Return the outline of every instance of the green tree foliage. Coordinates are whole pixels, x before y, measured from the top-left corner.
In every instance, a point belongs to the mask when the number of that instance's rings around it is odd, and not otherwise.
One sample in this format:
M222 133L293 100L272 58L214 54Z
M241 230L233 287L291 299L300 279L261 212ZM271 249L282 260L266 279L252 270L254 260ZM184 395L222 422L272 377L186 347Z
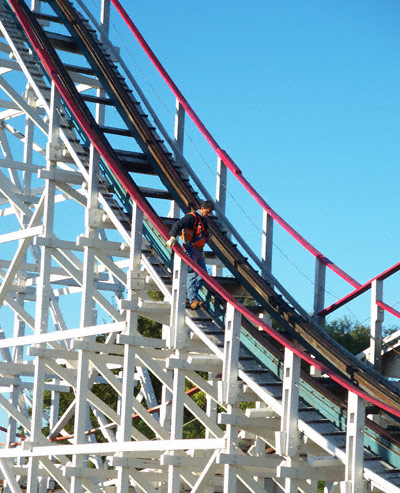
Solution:
M358 354L368 347L370 342L370 328L358 323L354 323L346 317L327 323L325 328L329 335L352 353L354 354Z
M94 384L91 390L99 398L115 411L117 412L118 394L111 386L106 383ZM138 330L140 334L146 337L150 337L161 338L161 324L139 316L138 319ZM60 396L59 417L63 414L75 398L75 393L72 389L68 392L61 392ZM139 431L149 438L153 438L154 434L144 423L139 420L134 420L132 425L137 427ZM44 412L48 412L51 404L51 392L45 390L44 399ZM161 395L161 383L151 375L153 387L157 396ZM74 426L74 414L69 422L64 426L64 430L68 433L73 434ZM149 294L154 300L162 300L162 293L155 291L149 292ZM93 413L90 411L90 420L93 428L98 428L99 424ZM104 343L107 338L103 335L96 336L96 342L100 342ZM97 440L101 442L105 440L101 433L96 433ZM46 436L49 432L48 426L42 430ZM114 374L120 372L115 369ZM137 393L138 389L134 392Z

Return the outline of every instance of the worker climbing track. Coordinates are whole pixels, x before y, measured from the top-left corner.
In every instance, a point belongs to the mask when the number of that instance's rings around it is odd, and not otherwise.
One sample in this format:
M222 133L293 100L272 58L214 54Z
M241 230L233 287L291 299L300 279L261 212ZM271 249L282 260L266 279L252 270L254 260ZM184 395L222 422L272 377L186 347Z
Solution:
M246 168L238 165L207 129L118 0L94 0L96 8L81 0L0 0L0 336L0 442L0 479L6 492L40 491L91 492L319 492L400 492L400 397L396 362L397 332L382 339L384 312L398 318L399 312L383 300L383 282L400 269L397 263L362 284L320 252L275 211L246 178ZM273 233L279 227L315 262L312 314L304 308L273 266ZM326 333L325 317L370 290L371 341L364 353L355 357ZM215 202L215 213L207 219L211 235L205 254L208 270L201 269L177 243L170 249L166 244L172 224L185 213L198 208L203 199ZM156 101L150 101L129 60L123 58L112 25L113 18L126 27L130 40L154 68L155 75L173 97L172 122L165 121ZM228 181L248 196L263 227L256 249L227 208ZM185 125L190 121L211 156L215 182L210 186L204 182L203 167L184 150ZM200 294L203 305L195 311L185 302L188 267L206 280ZM327 307L325 300L329 276L338 276L348 287L348 294ZM166 130L175 122L173 136Z

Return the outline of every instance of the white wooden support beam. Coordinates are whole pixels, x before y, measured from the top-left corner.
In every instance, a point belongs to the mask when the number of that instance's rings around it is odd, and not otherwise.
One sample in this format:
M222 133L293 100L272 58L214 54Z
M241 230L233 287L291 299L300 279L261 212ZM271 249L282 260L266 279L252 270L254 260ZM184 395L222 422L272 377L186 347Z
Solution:
M76 382L76 398L74 428L74 437L73 441L74 445L83 444L87 443L87 437L84 433L90 421L89 416L88 396L89 388L89 363L90 351L80 349L78 352L78 362ZM80 325L83 329L89 326L95 325L97 320L97 312L95 306L95 298L97 275L97 267L93 248L89 245L83 245L83 263L79 265L80 269L80 276L82 280L82 293L80 317ZM98 173L100 157L96 149L91 144L89 159L89 167L87 179L87 199L85 211L85 236L90 239L95 239L97 236L97 228L90 223L92 215L90 212L93 208L97 210L98 206ZM81 475L76 475L71 478L71 493L81 493L84 489L84 482ZM74 455L72 462L73 467L80 468L84 468L84 456L80 456ZM93 340L92 336L89 340Z
M8 200L11 205L15 210L22 223L21 218L24 216L29 217L31 213L29 206L26 203L26 198L21 195L21 189L12 183L11 180L6 177L2 171L0 174L0 191L3 196L8 199Z
M298 481L296 477L296 468L298 461L299 443L298 420L299 393L300 377L300 358L287 348L285 348L283 377L282 390L283 391L282 402L281 431L276 434L277 440L276 448L278 453L286 457L286 467L293 469L293 474L289 477L285 477L285 493L297 493L298 489Z
M206 394L206 412L209 417L212 421L216 422L217 418L218 405L217 402L217 391L212 392L208 391ZM213 388L213 390L217 388L218 383L221 383L219 377L213 372L208 371L208 381L209 385ZM210 438L211 434L209 429L207 427L205 434L206 438Z
M31 432L30 443L32 444L36 444L40 443L41 435L43 412L44 381L45 379L45 368L44 359L38 356L35 359L34 368L35 366L32 411ZM37 491L39 478L38 475L39 465L39 461L37 458L31 457L28 464L28 472L27 485L29 491ZM26 441L23 445L27 445Z
M2 305L9 291L21 265L26 265L25 260L25 255L31 242L31 238L25 238L20 244L12 261L6 264L7 268L7 274L4 276L3 281L0 287L0 306ZM44 206L44 194L36 210L32 216L31 220L29 224L29 228L36 226L41 222Z
M12 493L21 493L21 491L20 487L12 470L11 462L12 461L5 458L4 459L0 459L0 470L6 481L7 485L7 486Z
M246 409L245 414L250 417L253 418L261 417L264 418L264 423L263 427L266 428L265 422L267 419L267 425L273 429L275 424L279 426L273 431L278 431L280 428L280 422L281 420L279 416L267 407L266 403L262 401L256 401L256 407L252 409ZM265 443L260 435L256 434L252 451L252 455L264 459L265 455ZM269 491L268 486L268 481L271 481L261 476L257 477L253 478L264 487L266 491ZM276 474L276 469L273 473Z
M26 114L25 127L25 136L24 145L23 162L26 168L23 171L23 190L25 194L30 193L32 184L32 173L28 168L32 168L33 158L34 130L34 124L32 120ZM35 99L27 95L27 101L29 106L34 107L36 103ZM28 90L27 93L30 93L34 94L33 91ZM35 173L37 171L31 170Z
M51 296L51 286L50 282L51 268L51 249L46 247L42 247L41 256L40 273L38 281L37 296L35 319L35 335L40 335L48 332L49 316L49 307ZM44 390L45 368L44 359L40 356L35 356L35 363L34 386L31 438L33 444L39 443L42 437L42 423ZM47 164L46 169L50 171L55 168L56 164L52 159L53 156L52 147L58 145L60 123L58 109L60 105L60 94L52 82L50 113L49 136L46 155L47 159ZM53 235L54 219L55 183L48 179L45 186L44 200L43 231L44 236L49 236ZM29 461L28 484L29 491L35 491L38 487L39 483L38 473L39 461L32 457Z
M364 436L365 422L365 401L355 394L349 391L348 395L347 414L346 427L347 425L346 438L346 453L345 476L345 481L341 482L340 489L341 493L362 493L366 492L366 483L363 477Z
M94 297L97 269L93 248L89 245L83 244L84 250L82 281L83 290L82 295L81 318L81 327L90 326L96 323L97 314L95 307ZM88 240L95 240L97 236L97 228L90 223L91 216L90 211L93 207L96 211L98 207L98 173L100 158L99 154L92 144L90 148L89 171L88 184L87 205L85 211L85 233Z
M172 296L170 322L171 332L171 347L175 348L175 358L178 360L185 360L188 339L187 330L185 323L185 313L187 274L187 265L179 256L175 254L173 268ZM171 414L171 441L181 439L183 435L183 420L185 384L185 371L181 369L177 368L173 370L173 384ZM180 490L180 468L172 464L168 466L168 493L173 493Z
M371 311L370 346L367 358L374 366L379 373L382 369L382 328L384 317L384 310L376 304L377 302L383 300L383 280L375 279L371 285Z
M38 235L42 234L43 230L43 226L41 225L39 226L33 227L31 228L21 229L18 231L13 232L0 235L0 244L27 238L31 238L37 235Z
M224 474L223 493L236 493L238 481L237 476L237 464L238 462L236 458L238 453L238 440L239 426L236 424L231 424L230 420L227 420L226 431L225 436L227 440L227 448L225 454L226 458L231 458L224 465ZM236 405L227 404L227 412L232 418L240 416L242 412Z
M179 349L185 348L187 344L187 336L185 324L185 311L187 282L187 265L178 255L174 255L173 273L172 290L171 311L170 325L171 329L170 338L168 345L168 347Z
M225 334L224 345L223 373L222 379L223 385L223 391L222 402L229 404L236 404L237 400L238 384L238 368L239 360L240 338L241 314L228 302L226 312Z
M285 456L295 457L298 452L298 428L297 424L298 416L299 392L300 378L300 358L287 348L285 348L284 365L282 406L283 410L281 422L281 432L285 435L284 448L282 451Z
M219 450L215 450L212 454L207 464L204 468L198 479L192 489L190 493L211 493L215 490L208 485L214 475L215 471L218 467L217 459L220 452Z
M227 403L227 410L228 414L232 415L232 419L227 419L226 433L227 443L227 455L237 455L239 425L235 422L234 418L241 414L241 410L236 407L237 403L238 389L238 372L240 341L241 315L230 303L227 303L226 316L224 346L224 355L222 377L222 383L223 391L222 402ZM237 485L237 468L235 464L229 463L224 465L224 493L236 493Z
M3 125L1 123L0 128L0 141L2 150L5 157L8 158L12 159L12 155L11 148L10 148L8 140L3 129ZM12 168L8 170L10 180L12 183L17 189L22 190L22 188L18 174L16 170Z
M135 202L132 205L132 221L131 234L130 257L127 285L128 285L128 301L135 310L127 310L127 324L126 337L134 339L138 336L138 317L137 313L138 301L138 286L136 281L140 270L140 265L142 242L143 218L143 214ZM132 414L134 395L135 380L133 376L135 374L136 354L136 347L132 344L126 343L124 346L124 358L122 388L122 397L120 404L121 422L117 432L117 440L122 443L130 440L132 425ZM122 493L128 491L130 482L128 469L124 467L118 467L117 492Z
M136 395L136 399L140 402L144 398L146 402L147 409L155 408L158 404L152 384L150 374L147 368L142 366L137 366L136 369L135 380L137 379L141 386L140 392ZM152 414L155 419L159 421L159 415L157 412ZM152 338L146 338L149 339L154 339Z
M73 444L76 446L88 443L87 442L87 438L84 433L87 425L87 418L89 410L88 405L88 393L89 371L89 351L79 350L78 366L78 370L76 378L76 397ZM83 493L82 477L74 476L71 479L71 493ZM83 467L84 459L83 455L74 454L73 456L72 463L73 467Z
M58 182L73 184L78 185L82 185L85 181L81 174L77 172L68 171L59 169L54 170L40 169L38 171L38 179L49 179Z

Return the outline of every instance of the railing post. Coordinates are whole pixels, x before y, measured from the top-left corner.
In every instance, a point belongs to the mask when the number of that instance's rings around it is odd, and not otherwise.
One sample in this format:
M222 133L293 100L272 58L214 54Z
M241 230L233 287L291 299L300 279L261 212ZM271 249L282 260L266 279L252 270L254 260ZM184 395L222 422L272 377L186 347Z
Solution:
M272 271L272 260L273 238L273 231L274 221L271 215L267 211L263 210L262 229L261 256L262 264L261 275L264 279L268 279ZM267 324L272 325L272 318L268 313L264 312L259 315Z
M341 484L341 493L358 493L366 491L366 486L363 476L364 431L365 423L365 401L354 393L349 391L348 395L347 416L346 451L345 479Z
M175 144L179 152L183 154L184 134L185 110L177 98L176 103L175 119L174 136ZM179 218L179 207L177 203L173 200L171 201L170 210L167 217ZM181 158L176 154L174 155L175 161L177 161Z
M319 259L321 258L316 257L315 268L315 273L314 296L313 317L315 322L324 326L325 318L318 315L319 312L324 309L325 297L326 271L326 265Z
M220 157L218 157L217 162L216 190L216 202L218 205L220 210L225 214L226 206L226 202L227 180L227 168Z
M216 195L215 201L218 207L218 213L225 214L226 206L227 177L227 168L226 166L220 157L218 157L217 162L216 188ZM216 265L212 265L212 276L222 276L223 269L222 266Z
M324 309L325 299L326 270L326 264L321 261L319 257L316 257L315 264L315 271L314 294L313 319L318 325L325 326L325 317L317 314ZM321 372L316 367L312 366L310 368L310 374L316 377L321 376Z
M281 429L277 434L277 452L284 456L286 460L286 465L278 467L277 471L278 477L284 477L285 481L285 493L297 493L298 489L298 480L296 477L295 469L298 465L299 438L298 427L299 386L300 384L300 358L287 348L285 348L283 379L282 389L283 393L282 398L282 406Z
M227 416L234 416L237 411L238 370L240 339L241 315L232 305L228 303L226 313L224 352L223 370L222 375L223 400L227 405ZM234 456L237 452L239 427L231 423L228 418L226 425L227 448L226 453ZM228 463L224 465L224 493L236 493L237 483L236 466Z
M101 7L100 20L103 31L100 35L100 39L102 40L107 37L108 37L110 22L110 0L102 0L101 5Z
M238 362L239 358L240 338L241 314L228 302L226 313L224 348L223 375L222 374L223 388L223 401L229 404L235 404L237 399L236 392L237 394Z
M368 360L373 364L377 371L381 372L382 368L382 358L381 354L382 350L382 326L384 318L384 310L376 304L378 301L382 301L383 297L383 280L375 279L371 285L371 312L370 335L370 345L369 349Z
M263 215L262 238L262 247L261 256L263 265L261 274L263 278L268 277L272 270L272 259L273 237L273 229L274 221L271 215L267 211L263 210Z

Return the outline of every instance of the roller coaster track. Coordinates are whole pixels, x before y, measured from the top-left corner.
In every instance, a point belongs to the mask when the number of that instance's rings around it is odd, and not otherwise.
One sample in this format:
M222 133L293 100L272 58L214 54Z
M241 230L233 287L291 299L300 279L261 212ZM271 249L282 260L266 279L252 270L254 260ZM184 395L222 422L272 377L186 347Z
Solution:
M347 411L347 390L367 400L368 414L379 413L382 426L387 418L393 430L400 415L400 397L395 387L369 366L361 362L328 337L325 331L283 297L259 274L231 240L232 232L222 216L210 219L212 253L231 274L218 282L187 260L207 280L206 309L198 313L182 312L182 288L173 289L176 262L185 257L178 246L175 252L175 264L165 244L172 218L161 218L148 199L152 198L174 200L184 212L199 205L199 195L191 185L184 164L176 160L120 73L105 44L99 43L98 34L69 1L48 0L52 13L32 12L24 2L1 0L1 29L14 57L26 76L38 102L36 108L20 107L38 126L41 108L55 120L55 107L61 118L59 128L52 122L48 131L47 158L52 164L39 172L40 176L77 202L85 202L72 185L95 182L103 214L91 215L92 229L108 227L110 221L130 248L130 259L137 271L128 281L117 264L97 251L104 247L113 256L129 257L115 242L102 242L88 232L78 245L84 252L93 247L100 261L127 291L144 290L144 277L139 272L133 239L135 228L144 230L140 257L150 281L165 297L159 305L144 297L134 311L166 325L165 304L176 306L191 332L194 345L182 359L182 347L176 339L151 341L123 331L124 317L96 290L92 291L93 299L107 311L114 320L106 345L85 338L107 332L107 328L91 323L91 314L81 317L81 329L55 336L56 346L39 346L50 341L43 314L39 326L21 309L17 310L10 291L17 269L12 262L1 286L0 300L8 302L24 322L35 329L34 336L15 337L1 348L40 344L29 351L37 360L33 373L37 396L45 387L44 370L76 389L76 409L82 409L87 399L110 423L121 428L119 437L126 441L131 431L123 421L136 405L141 418L161 442L173 440L175 445L165 443L140 455L136 462L130 455L140 450L116 442L113 449L112 435L108 434L109 448L93 443L94 455L115 454L112 464L119 470L117 479L103 464L101 478L97 478L82 464L84 420L76 411L73 445L58 445L59 466L45 458L46 439L42 436L40 418L34 416L29 426L20 408L3 406L26 430L32 453L7 450L0 457L0 468L10 491L20 491L17 477L24 476L17 463L12 464L9 458L29 457L27 481L32 492L47 480L55 481L66 491L104 491L107 481L121 491L127 491L128 484L140 491L163 491L167 484L171 491L178 491L182 484L190 491L221 491L221 465L226 464L224 490L232 489L237 477L245 491L271 491L275 487L290 491L316 491L316 479L324 480L332 492L338 487L338 476L348 492L364 486L357 481L361 477L379 491L399 491L400 443L389 430L368 419L363 427L365 438L360 469L348 470L350 452L346 443L346 417L355 410ZM173 391L175 399L188 408L205 426L210 441L204 445L214 453L202 455L197 464L179 451L190 448L179 442L183 433L176 433L177 405L172 398L173 425L171 435L136 402L127 401L120 419L97 400L90 388L80 395L77 381L84 381L82 360L90 350L107 355L107 364L121 364L121 357L138 346L136 359L163 383L166 396ZM300 401L295 426L302 437L294 439L292 422L281 425L289 397L284 397L288 380L283 369L300 369L299 356L333 378L313 377L303 370L300 379ZM179 371L228 412L220 416L220 424L227 425L228 435L185 396L176 397ZM76 271L77 260L62 250L69 246L44 231L34 247L43 247L41 263L49 252L74 281L85 289L85 282ZM257 308L269 314L280 331L275 330L237 302L223 287L231 284L253 299ZM230 306L242 315L240 344L234 369L228 370L232 349L228 349L225 324L239 327L236 316L229 313ZM97 122L90 104L115 107L124 126L116 128ZM107 135L132 137L139 147L138 152L116 152ZM98 374L122 394L119 380L93 355L94 380ZM219 374L221 369L230 385L223 381L218 391L195 372L207 370ZM164 189L149 189L135 184L134 173L158 177ZM74 67L62 61L64 51L78 53L86 60L87 68ZM31 229L41 227L38 206L34 215L20 204L19 211L31 220L25 222ZM3 185L2 194L15 206L16 175L11 172L11 185ZM73 80L74 76L78 83L91 85L102 92L96 95L80 93ZM261 402L254 411L238 412L237 401ZM46 23L63 25L69 36L46 31ZM50 438L60 432L67 420L61 416L60 424L54 423ZM132 292L130 298L120 305L128 311L137 300ZM157 350L164 350L165 376L158 362ZM79 164L58 169L53 164L64 160ZM92 170L95 150L101 158L95 175ZM70 356L60 342L76 339L69 348ZM299 448L294 452L286 437L290 435ZM57 358L67 362L67 372L57 365ZM137 222L139 208L145 217L142 227ZM33 407L38 414L40 397L34 397ZM295 356L296 363L289 364L288 348ZM171 308L170 324L179 326ZM144 435L136 434L135 440L143 445ZM63 99L55 106L57 89ZM265 456L265 444L275 452ZM60 152L59 137L65 148L64 156ZM129 378L124 376L122 385L129 386ZM241 436L242 442L232 438L235 432ZM68 375L75 370L75 384ZM199 456L203 445L194 446ZM52 310L57 312L57 305L53 299ZM66 457L75 455L71 464ZM92 333L83 329L92 325ZM72 361L79 360L78 370ZM234 448L238 457L232 460Z
M396 406L400 405L400 396L394 393L391 397L387 396L387 383L381 389L376 382L382 378L377 374L370 378L370 369L366 370L356 359L341 351L340 347L326 338L324 333L309 322L304 320L282 300L250 265L245 258L229 240L217 221L210 220L210 227L212 234L211 247L232 274L277 322L279 326L285 329L294 337L300 334L300 342L315 356L372 394ZM82 49L89 53L97 76L110 91L109 96L122 110L121 115L130 131L139 137L144 153L156 170L168 190L184 211L188 211L193 204L198 205L198 199L190 188L186 184L166 152L159 143L157 135L146 123L140 113L137 103L129 95L124 84L117 72L107 60L91 33L69 7L68 2L54 2L60 17L64 18L68 24L74 28L71 34L82 43Z

